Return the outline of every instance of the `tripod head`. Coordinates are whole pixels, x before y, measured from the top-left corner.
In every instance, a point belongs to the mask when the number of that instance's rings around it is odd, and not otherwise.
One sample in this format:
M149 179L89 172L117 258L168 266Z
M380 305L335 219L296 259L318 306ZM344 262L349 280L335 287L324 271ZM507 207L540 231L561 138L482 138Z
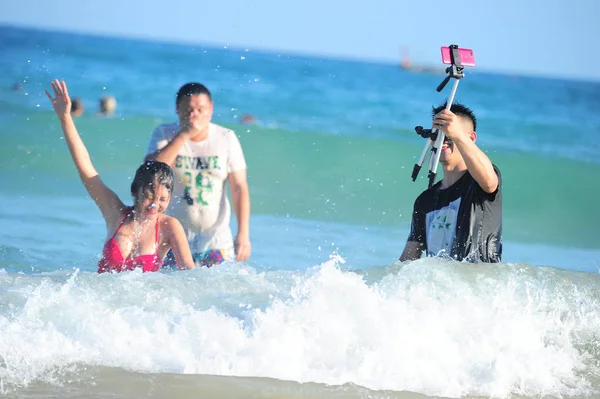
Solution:
M437 129L435 132L431 129L426 129L421 126L416 126L414 129L417 134L426 139L430 139L434 142L437 138Z
M417 126L414 128L417 134L426 139L431 139L432 141L436 141L438 136L438 130L426 129L421 126ZM446 137L444 140L446 142L451 142L452 140Z
M451 78L460 79L464 76L464 67L461 62L461 55L460 50L456 44L449 46L450 53L450 57L451 65L445 69L447 74L448 74L442 82L438 86L436 90L437 92L441 92L444 88Z

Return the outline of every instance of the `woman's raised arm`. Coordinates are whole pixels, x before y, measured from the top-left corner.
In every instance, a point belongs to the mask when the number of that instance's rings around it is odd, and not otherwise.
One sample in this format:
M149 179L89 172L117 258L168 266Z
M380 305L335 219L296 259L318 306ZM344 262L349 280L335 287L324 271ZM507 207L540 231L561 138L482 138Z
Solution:
M125 207L123 203L114 192L103 183L93 165L87 149L84 144L77 130L71 115L71 100L69 96L65 81L56 80L51 83L54 93L54 98L46 89L46 93L52 104L55 112L59 118L67 145L74 163L78 171L82 182L90 195L102 212L108 228L121 218L122 211Z

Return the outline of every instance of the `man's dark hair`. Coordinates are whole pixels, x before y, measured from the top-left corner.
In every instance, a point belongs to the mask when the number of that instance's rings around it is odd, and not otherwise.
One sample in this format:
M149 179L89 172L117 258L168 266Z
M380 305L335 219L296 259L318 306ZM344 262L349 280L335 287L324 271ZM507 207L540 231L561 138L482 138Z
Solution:
M178 107L180 103L184 97L188 97L196 95L206 94L212 102L212 97L210 92L203 84L195 82L190 82L192 83L187 83L182 86L178 91L176 97L176 106Z
M174 177L171 167L165 163L157 161L145 161L137 170L135 176L131 184L131 194L135 199L140 191L141 190L146 191L151 190L156 182L166 187L169 192L172 192Z
M449 110L453 113L464 118L470 119L473 125L473 130L477 132L477 121L475 115L471 109L459 103L454 102ZM445 109L448 103L444 103L444 104L437 107L433 108L432 115L433 116Z

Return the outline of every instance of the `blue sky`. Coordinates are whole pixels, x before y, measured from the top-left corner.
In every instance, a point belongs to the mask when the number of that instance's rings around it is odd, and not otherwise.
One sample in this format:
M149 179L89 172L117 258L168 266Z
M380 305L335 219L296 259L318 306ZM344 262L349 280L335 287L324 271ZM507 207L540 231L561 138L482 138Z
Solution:
M600 1L590 0L507 0L494 2L482 0L462 0L453 8L448 1L420 0L411 1L393 0L346 1L338 0L219 0L209 1L119 0L19 0L3 3L0 23L122 36L200 43L260 50L395 62L399 62L403 45L407 48L414 64L440 65L440 46L454 44L474 50L477 66L482 70L600 80Z

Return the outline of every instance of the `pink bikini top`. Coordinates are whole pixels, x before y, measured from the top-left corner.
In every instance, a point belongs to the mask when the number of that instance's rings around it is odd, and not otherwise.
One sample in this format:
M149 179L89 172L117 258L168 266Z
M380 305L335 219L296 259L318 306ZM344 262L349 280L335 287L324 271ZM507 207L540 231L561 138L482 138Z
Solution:
M158 255L159 226L157 217L155 229L155 243L156 250L154 254L141 255L130 259L124 259L115 237L130 213L127 213L119 226L113 235L105 244L103 250L103 256L98 265L98 273L111 272L121 272L140 268L145 272L155 272L160 270L162 262Z

